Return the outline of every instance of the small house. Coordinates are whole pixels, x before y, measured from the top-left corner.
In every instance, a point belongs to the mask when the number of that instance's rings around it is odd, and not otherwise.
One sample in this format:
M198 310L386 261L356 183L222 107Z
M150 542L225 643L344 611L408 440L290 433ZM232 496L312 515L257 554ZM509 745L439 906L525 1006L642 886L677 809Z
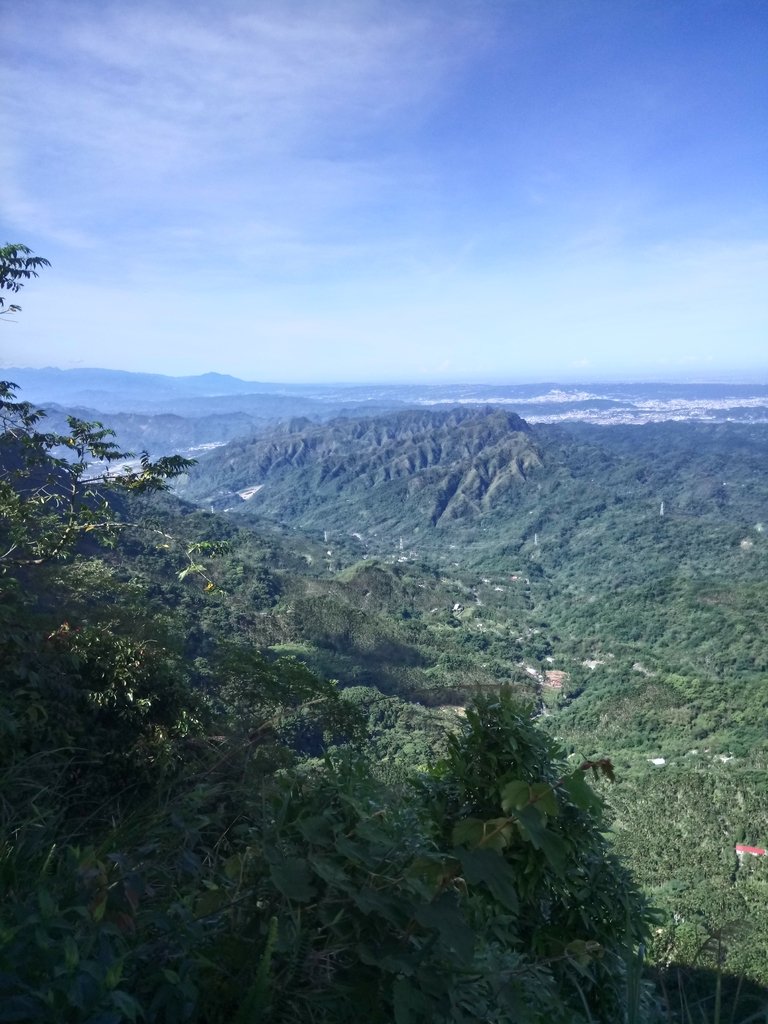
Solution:
M768 852L765 848L741 844L735 844L735 851L740 860L742 858L746 855L755 856L765 856Z

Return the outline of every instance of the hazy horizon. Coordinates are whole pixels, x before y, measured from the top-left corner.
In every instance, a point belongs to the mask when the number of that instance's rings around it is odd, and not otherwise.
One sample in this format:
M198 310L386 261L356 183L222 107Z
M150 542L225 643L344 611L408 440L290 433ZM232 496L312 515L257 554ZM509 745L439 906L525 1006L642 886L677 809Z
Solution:
M173 380L196 379L208 377L223 377L247 384L275 386L306 386L354 388L359 387L468 387L579 387L621 385L670 385L691 386L700 385L768 386L768 372L739 375L633 377L629 376L567 376L543 378L475 377L453 378L449 377L417 380L405 378L345 380L336 378L318 379L249 379L211 369L193 374L166 374L151 370L126 370L120 367L90 366L65 367L53 365L37 366L13 366L0 364L0 374L10 371L37 372L53 371L67 373L120 373L166 377Z

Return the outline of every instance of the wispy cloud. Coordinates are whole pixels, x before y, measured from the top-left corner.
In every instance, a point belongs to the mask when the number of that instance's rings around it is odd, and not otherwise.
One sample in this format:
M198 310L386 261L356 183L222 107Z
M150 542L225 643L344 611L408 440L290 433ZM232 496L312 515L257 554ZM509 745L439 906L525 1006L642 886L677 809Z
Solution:
M744 99L763 76L764 52L746 22L736 33L725 7L714 5L706 26L692 0L646 12L643 5L584 0L579 5L433 0L224 0L216 5L195 0L37 0L5 7L0 85L0 214L6 238L27 242L55 263L46 281L47 311L25 296L25 337L44 361L106 361L104 339L109 338L113 365L210 368L257 376L334 375L329 359L353 376L440 372L516 372L530 359L551 373L584 357L595 367L611 359L694 358L719 346L756 361L765 338L765 182L751 167L763 122Z
M439 7L371 4L225 4L212 14L208 5L42 4L35 18L10 16L4 30L4 42L13 59L5 74L5 131L8 149L3 196L8 222L42 233L82 233L117 241L121 236L142 235L154 245L176 245L185 228L199 221L210 234L250 233L257 248L263 238L301 235L306 245L337 221L335 235L358 207L390 201L395 190L418 185L424 169L386 144L388 125L418 124L428 113L445 77L473 51L471 19L443 17Z

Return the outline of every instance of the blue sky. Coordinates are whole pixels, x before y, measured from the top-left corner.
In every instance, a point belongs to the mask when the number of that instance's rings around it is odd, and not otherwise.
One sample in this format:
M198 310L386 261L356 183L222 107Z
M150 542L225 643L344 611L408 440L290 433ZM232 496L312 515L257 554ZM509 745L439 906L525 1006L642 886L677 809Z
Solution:
M0 170L0 240L25 242L54 265L23 293L18 323L0 325L0 365L107 366L179 374L216 370L255 380L503 381L768 375L768 7L763 0L489 0L310 2L37 0L4 8Z

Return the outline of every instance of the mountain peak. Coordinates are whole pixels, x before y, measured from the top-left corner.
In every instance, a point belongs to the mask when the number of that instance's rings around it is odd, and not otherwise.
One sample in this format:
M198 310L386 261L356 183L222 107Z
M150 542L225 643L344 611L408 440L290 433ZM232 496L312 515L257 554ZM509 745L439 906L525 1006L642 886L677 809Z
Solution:
M542 463L532 428L516 414L499 409L458 407L447 410L407 410L383 416L335 419L321 426L295 420L289 427L245 441L235 441L203 458L190 475L185 494L203 503L229 507L248 501L248 507L278 518L308 525L345 517L353 503L368 527L403 516L415 525L434 526L444 520L473 517L511 496Z

